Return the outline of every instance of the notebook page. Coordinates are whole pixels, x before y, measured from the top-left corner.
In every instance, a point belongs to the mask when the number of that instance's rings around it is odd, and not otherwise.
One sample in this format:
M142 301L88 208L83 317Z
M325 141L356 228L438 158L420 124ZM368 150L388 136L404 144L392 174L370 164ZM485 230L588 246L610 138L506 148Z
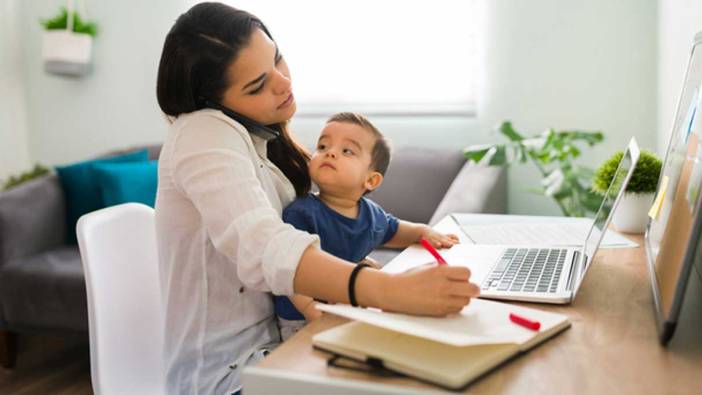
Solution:
M348 305L330 305L318 304L318 309L326 312L394 331L428 339L438 342L455 346L464 346L486 344L497 344L512 343L520 345L526 342L537 334L548 330L567 321L567 317L563 315L481 299L473 299L470 304L463 309L461 313L442 318L412 316L403 314L384 312L376 309L352 307ZM518 325L509 320L509 313L518 314L531 320L535 320L541 322L541 329L537 332Z

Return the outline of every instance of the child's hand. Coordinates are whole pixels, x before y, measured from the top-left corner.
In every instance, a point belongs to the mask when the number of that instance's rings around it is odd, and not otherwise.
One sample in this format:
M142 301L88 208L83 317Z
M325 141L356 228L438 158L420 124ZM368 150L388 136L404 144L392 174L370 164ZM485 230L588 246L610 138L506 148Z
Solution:
M438 232L434 230L430 227L426 226L422 233L421 237L427 240L433 247L438 248L449 248L456 244L460 243L458 236L454 234L445 234Z
M317 309L316 306L317 302L313 301L307 305L301 312L303 316L304 316L306 321L310 322L315 320L321 317L323 313L322 311Z
M358 263L364 263L369 265L373 268L380 270L382 268L381 267L380 263L369 256L367 256L362 260Z

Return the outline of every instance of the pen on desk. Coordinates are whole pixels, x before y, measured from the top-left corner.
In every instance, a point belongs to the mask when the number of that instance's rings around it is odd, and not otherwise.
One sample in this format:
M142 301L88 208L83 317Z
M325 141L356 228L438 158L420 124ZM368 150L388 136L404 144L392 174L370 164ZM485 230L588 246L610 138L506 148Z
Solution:
M438 252L426 239L422 238L420 240L421 245L435 258L440 265L446 265L447 263L445 260Z
M532 330L537 331L540 329L540 322L531 320L510 312L509 317L510 321L514 322L514 323Z

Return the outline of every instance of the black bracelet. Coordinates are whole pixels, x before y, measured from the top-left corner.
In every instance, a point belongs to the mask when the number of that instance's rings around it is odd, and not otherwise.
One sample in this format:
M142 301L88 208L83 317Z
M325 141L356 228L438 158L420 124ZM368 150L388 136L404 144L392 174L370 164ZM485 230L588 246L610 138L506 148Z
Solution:
M370 267L370 265L365 263L360 263L355 266L350 275L348 285L348 291L349 301L351 306L358 307L358 305L355 294L355 284L358 273L365 267Z

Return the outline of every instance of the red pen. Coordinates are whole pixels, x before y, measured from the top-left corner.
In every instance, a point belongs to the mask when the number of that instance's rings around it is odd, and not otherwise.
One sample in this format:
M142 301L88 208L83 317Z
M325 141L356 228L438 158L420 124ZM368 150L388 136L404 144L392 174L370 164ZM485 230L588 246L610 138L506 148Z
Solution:
M509 319L514 323L532 330L537 331L540 329L540 322L531 320L515 314L514 313L510 313L509 315Z
M446 265L447 263L446 261L438 252L426 239L422 238L421 237L420 242L425 249L435 258L440 265Z

